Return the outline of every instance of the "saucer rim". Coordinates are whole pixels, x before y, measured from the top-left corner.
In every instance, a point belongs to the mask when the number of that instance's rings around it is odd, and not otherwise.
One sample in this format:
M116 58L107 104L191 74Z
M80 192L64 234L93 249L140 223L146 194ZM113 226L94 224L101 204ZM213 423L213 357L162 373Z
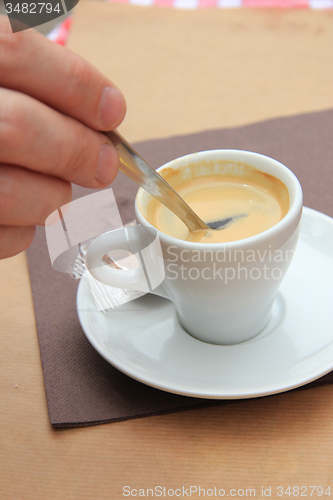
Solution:
M115 357L111 356L105 352L97 340L89 327L86 328L84 317L84 310L78 306L79 301L87 299L88 284L85 279L81 279L77 292L77 313L83 331L89 342L94 348L104 359L118 370L128 376L146 385L169 393L201 399L230 400L252 399L281 393L296 389L315 381L332 371L333 367L333 336L332 341L326 348L332 350L332 361L325 363L319 368L311 373L310 377L304 375L292 383L285 382L277 387L270 385L265 387L248 389L244 392L232 390L229 393L227 388L222 388L217 393L216 389L192 389L183 385L175 388L174 381L170 386L170 383L161 381L156 382L152 377L146 376L142 373L138 374L134 366L125 363ZM307 207L303 207L303 216L312 213L316 216L327 218L332 225L333 223L333 218L321 212ZM205 343L189 335L195 342ZM221 346L213 346L218 348L229 348L233 346ZM245 344L254 339L251 339L241 344ZM145 297L149 298L149 293ZM263 339L258 339L259 342Z

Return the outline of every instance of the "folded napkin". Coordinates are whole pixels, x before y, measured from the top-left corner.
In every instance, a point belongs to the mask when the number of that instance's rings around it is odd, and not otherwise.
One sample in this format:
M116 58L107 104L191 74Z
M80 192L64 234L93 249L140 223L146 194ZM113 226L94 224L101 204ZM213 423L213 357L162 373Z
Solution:
M76 308L76 295L78 283L67 275L54 271L51 265L46 243L44 228L38 228L34 242L27 253L47 399L51 424L56 427L85 426L136 418L205 406L230 403L232 401L207 400L170 394L147 386L128 377L109 364L95 351L86 338L78 320ZM298 177L303 187L305 205L333 216L333 199L331 195L333 155L333 110L276 119L237 128L207 131L201 133L143 142L135 145L139 153L155 168L174 158L196 151L214 149L244 149L268 155L287 165ZM137 185L120 173L112 185L124 224L135 218L133 204ZM333 371L320 379L303 387L307 388L333 382ZM85 196L93 191L75 186L74 197Z

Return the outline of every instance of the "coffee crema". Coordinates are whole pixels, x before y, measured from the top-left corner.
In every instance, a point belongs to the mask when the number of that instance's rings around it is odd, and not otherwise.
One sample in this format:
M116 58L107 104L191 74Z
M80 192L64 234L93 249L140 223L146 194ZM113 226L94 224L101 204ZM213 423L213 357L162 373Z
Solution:
M150 197L143 214L152 225L167 235L183 240L206 243L215 243L230 242L247 238L263 232L278 223L287 214L289 207L289 197L287 188L280 180L273 176L262 172L249 165L238 162L222 160L218 162L202 162L181 167L177 170L170 168L162 169L161 174L205 223L232 218L234 219L221 230L199 231L190 232L177 216L157 200Z

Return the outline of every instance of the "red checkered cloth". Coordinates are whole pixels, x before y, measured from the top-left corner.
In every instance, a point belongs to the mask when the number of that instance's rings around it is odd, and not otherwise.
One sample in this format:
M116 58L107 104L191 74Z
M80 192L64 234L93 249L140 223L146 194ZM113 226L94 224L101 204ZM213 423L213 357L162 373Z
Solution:
M157 6L184 9L211 8L280 8L287 9L304 8L319 9L321 10L333 8L333 0L107 0L111 3L123 3L140 6Z
M106 0L111 3L122 3L145 7L154 6L183 9L219 8L271 8L292 9L307 8L317 10L329 10L333 9L333 0ZM65 45L67 40L68 35L72 21L72 17L68 17L54 29L49 33L48 38L61 45Z
M55 27L47 36L47 38L61 45L65 45L68 37L69 32L72 22L72 17L69 17Z

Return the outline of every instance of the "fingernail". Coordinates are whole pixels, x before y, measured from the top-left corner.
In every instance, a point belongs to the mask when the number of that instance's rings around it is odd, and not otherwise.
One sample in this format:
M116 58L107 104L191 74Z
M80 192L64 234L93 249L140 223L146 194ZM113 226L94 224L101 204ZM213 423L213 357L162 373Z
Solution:
M98 182L102 184L106 185L111 183L115 176L115 163L116 159L115 157L117 153L115 151L110 145L106 143L101 146L99 157L97 165L95 172L95 177Z
M105 126L113 127L119 124L123 118L125 113L126 107L125 101L123 95L118 89L114 87L108 86L103 91L100 103L100 117L103 122Z

